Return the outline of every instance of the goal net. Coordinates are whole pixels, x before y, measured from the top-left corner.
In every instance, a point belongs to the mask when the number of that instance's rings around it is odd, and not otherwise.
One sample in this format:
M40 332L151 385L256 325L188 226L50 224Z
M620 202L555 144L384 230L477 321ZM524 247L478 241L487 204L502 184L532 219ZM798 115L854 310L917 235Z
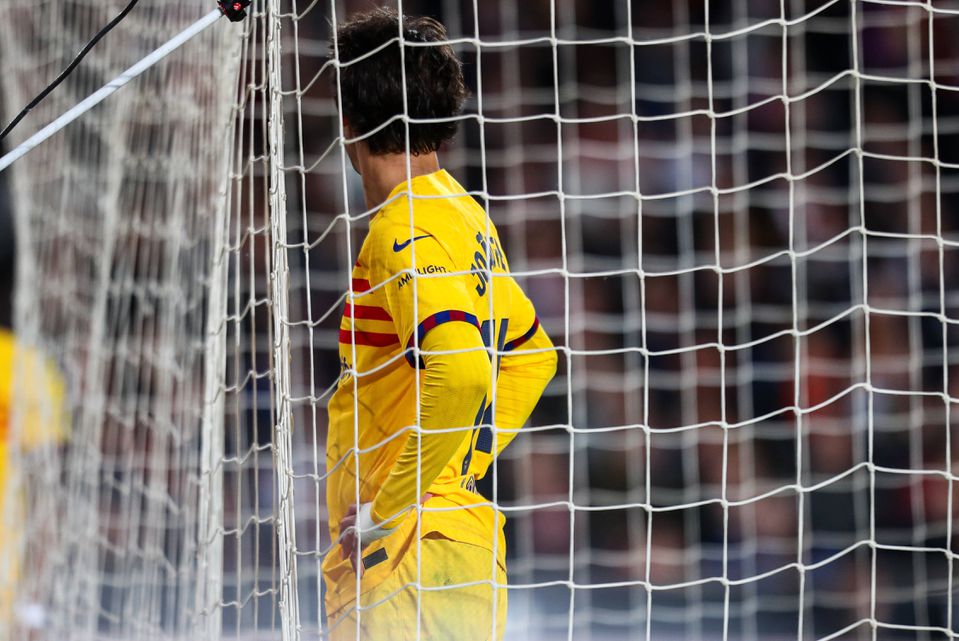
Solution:
M4 639L161 638L161 633L186 631L203 620L194 595L207 570L207 549L222 529L209 505L212 464L203 458L213 443L200 435L218 420L210 410L222 407L222 393L222 350L211 350L210 334L223 333L222 284L213 287L228 251L217 243L228 175L240 42L235 29L212 29L44 143L4 172L18 233L14 327L17 338L12 370L10 437L4 424L3 483L2 626ZM8 120L45 87L125 3L82 0L14 1L6 4L0 32L0 105ZM13 133L10 148L69 109L213 8L196 3L144 0Z
M518 279L559 352L559 370L529 422L478 487L507 516L508 639L956 639L954 425L959 369L959 2L900 0L630 2L404 0L401 12L433 15L445 23L471 92L455 141L440 153L442 163L490 213ZM372 216L345 153L334 90L341 64L331 52L330 26L369 4L350 0L258 0L243 25L216 25L1 174L9 180L19 236L15 327L20 343L53 359L63 379L65 436L37 447L15 392L4 521L16 553L2 552L15 597L9 638L135 638L316 639L328 634L321 563L333 547L325 505L327 402L340 375L339 327L357 254ZM0 28L0 78L7 115L19 109L119 6L111 3L15 1ZM145 0L19 131L36 130L209 9L186 2Z

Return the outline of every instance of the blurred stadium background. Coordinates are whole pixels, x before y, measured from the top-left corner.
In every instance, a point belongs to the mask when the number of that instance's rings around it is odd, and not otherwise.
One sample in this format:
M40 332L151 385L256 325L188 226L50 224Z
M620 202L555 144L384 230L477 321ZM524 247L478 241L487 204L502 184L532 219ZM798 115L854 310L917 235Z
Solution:
M462 57L472 95L458 137L440 160L487 208L553 342L567 351L531 423L498 465L496 498L508 511L510 594L510 633L524 639L642 639L698 639L947 639L959 636L955 575L955 421L959 384L959 2L750 0L643 2L579 0L406 0L402 10L441 18ZM323 507L325 392L338 378L337 329L350 269L367 223L358 178L343 167L329 53L329 22L371 5L367 2L284 2L280 13L289 297L293 478L300 617L305 633L321 626L319 561L330 544ZM247 23L238 94L225 99L240 124L231 177L231 252L227 334L223 476L223 594L218 604L225 639L279 631L273 378L275 333L269 271L276 247L269 219L266 41L260 15ZM10 171L0 174L2 242L0 322L13 319ZM76 79L63 100L75 101L144 54L125 42L123 53L96 60L94 77ZM151 157L157 165L127 165L128 177L142 170L177 178L167 141L140 135L136 158ZM100 587L95 627L110 631L125 599L121 588ZM85 38L85 32L45 44L42 70L59 68ZM122 426L146 450L151 418L135 413ZM147 83L159 113L178 109L164 82ZM125 229L127 247L146 246L163 225ZM182 67L188 93L203 83L204 61ZM127 272L137 285L110 303L149 289L150 275L134 268ZM111 11L80 0L56 3L103 19ZM118 468L108 494L138 487L128 470ZM0 76L23 64L0 43ZM138 218L132 208L151 201L141 194L124 201L120 216ZM110 387L115 398L152 393L135 385ZM102 575L123 569L106 551L98 558ZM187 62L204 56L207 34L184 55ZM75 206L97 203L96 193L72 195ZM132 316L145 319L149 300L139 300ZM189 24L187 11L179 24L163 24L164 35ZM163 613L154 624L161 631L173 617ZM99 48L108 51L123 39L110 37ZM78 167L83 156L71 155L63 166ZM117 558L139 553L134 541Z

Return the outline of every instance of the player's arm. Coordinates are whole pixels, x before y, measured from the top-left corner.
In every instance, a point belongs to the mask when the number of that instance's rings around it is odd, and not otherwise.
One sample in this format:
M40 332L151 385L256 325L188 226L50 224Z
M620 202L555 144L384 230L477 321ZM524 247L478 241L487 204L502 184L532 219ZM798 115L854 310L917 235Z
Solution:
M416 230L416 266L429 276L417 275L415 289L411 280L399 285L412 266L412 250L407 247L395 252L394 234L401 242L411 234L407 229L386 235L382 240L391 247L379 253L384 280L396 274L403 274L386 285L389 309L399 336L412 348L414 331L423 357L418 361L411 348L407 353L411 365L420 367L420 433L410 432L403 450L385 482L372 502L361 511L358 518L363 544L384 535L400 521L395 518L417 502L419 496L429 488L469 434L484 405L491 378L491 365L474 315L464 276L453 274L456 270L449 255L436 239L421 230ZM377 526L370 534L363 533L364 529Z
M421 345L425 367L421 372L420 399L420 435L412 431L407 438L406 445L372 504L371 515L375 523L383 523L388 529L394 525L388 521L416 503L418 497L430 487L470 433L481 405L485 404L491 373L491 366L477 327L463 322L452 322L435 327L424 336ZM465 349L472 351L443 353Z
M495 411L496 439L496 456L512 441L528 419L539 400L546 386L556 373L558 357L552 342L538 322L534 321L535 325L530 336L501 356L499 373L496 384Z
M496 383L495 410L495 455L499 454L516 436L528 419L539 400L546 386L555 374L558 358L553 344L541 326L532 303L514 280L503 281L513 289L510 296L509 329L499 362L499 370Z

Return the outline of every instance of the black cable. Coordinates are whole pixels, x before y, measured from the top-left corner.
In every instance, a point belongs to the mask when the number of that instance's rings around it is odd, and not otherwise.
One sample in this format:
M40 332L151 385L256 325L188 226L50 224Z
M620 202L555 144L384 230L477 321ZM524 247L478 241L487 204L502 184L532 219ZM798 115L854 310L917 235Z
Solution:
M58 86L73 71L92 48L111 30L125 18L140 0L131 0L127 6L109 23L95 35L93 39L80 51L74 59L53 82L49 85L24 108L0 133L1 142L23 118Z

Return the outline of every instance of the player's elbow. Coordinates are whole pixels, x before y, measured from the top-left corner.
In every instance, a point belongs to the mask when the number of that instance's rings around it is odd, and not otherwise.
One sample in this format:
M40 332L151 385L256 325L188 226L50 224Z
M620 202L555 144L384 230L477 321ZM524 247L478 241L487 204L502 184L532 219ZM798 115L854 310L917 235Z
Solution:
M557 372L558 366L558 355L557 350L551 349L545 353L545 361L544 370L546 383L553 379Z
M544 379L544 385L554 378L558 368L558 351L551 340L541 326L533 340L532 347L542 350L540 361Z

